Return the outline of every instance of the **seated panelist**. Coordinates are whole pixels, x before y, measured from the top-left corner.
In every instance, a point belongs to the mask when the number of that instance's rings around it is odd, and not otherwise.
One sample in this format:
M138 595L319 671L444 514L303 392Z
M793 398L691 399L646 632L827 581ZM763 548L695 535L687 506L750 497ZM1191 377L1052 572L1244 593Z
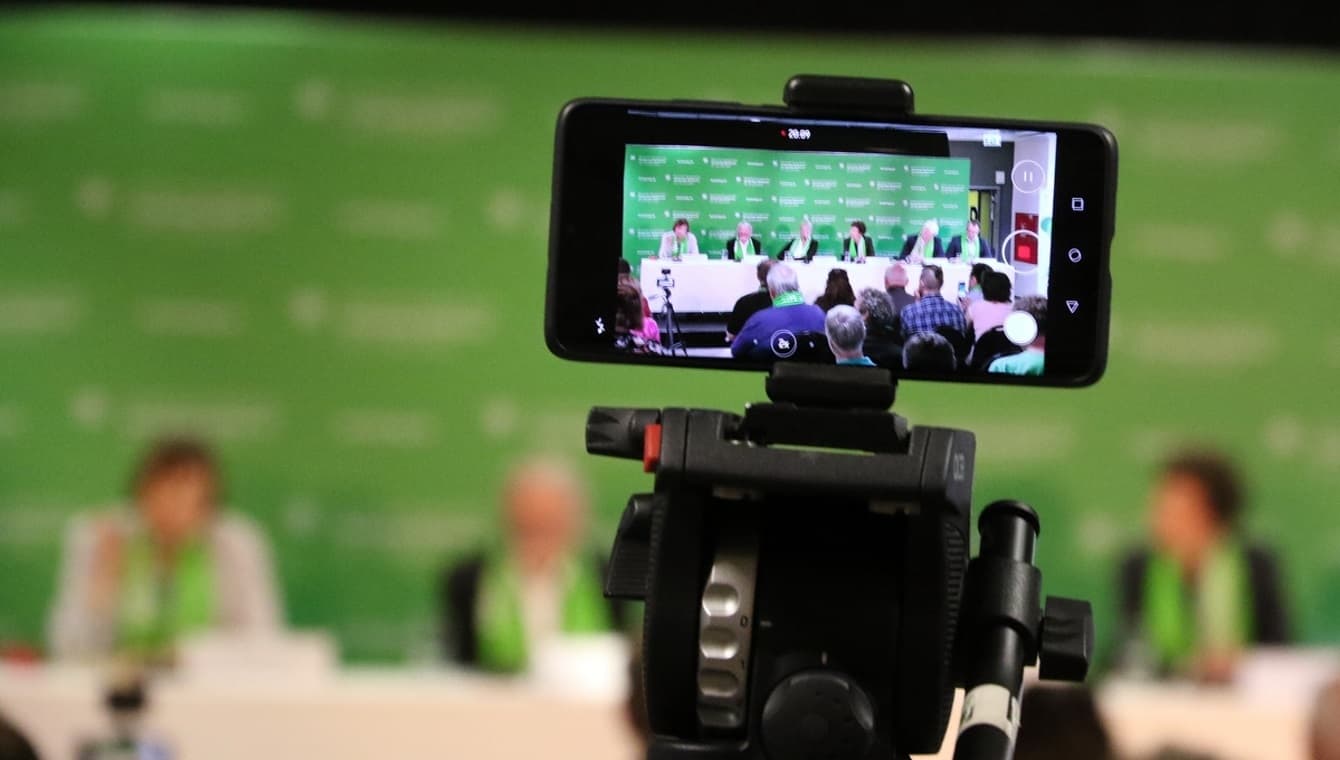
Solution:
M777 260L783 260L787 259L811 261L818 251L818 245L812 234L812 224L808 219L800 223L800 235L790 240L778 253Z
M876 255L873 241L866 233L867 228L864 222L860 220L854 220L851 224L848 238L844 240L842 259L863 262L867 256Z
M945 254L941 239L938 237L939 229L938 223L934 220L927 220L917 234L908 236L904 242L898 258L909 260L915 263L927 258L943 258Z
M764 254L761 242L753 234L752 225L748 222L740 222L737 226L737 233L735 237L727 241L725 256L726 260L739 261L748 256Z
M663 259L670 258L677 259L687 254L698 254L699 250L696 238L690 230L688 219L680 218L675 221L671 231L662 235L658 257Z
M980 259L995 259L996 255L988 241L980 237L980 226L977 220L971 219L967 223L964 235L953 236L946 251L946 255L952 259L960 259L971 262Z

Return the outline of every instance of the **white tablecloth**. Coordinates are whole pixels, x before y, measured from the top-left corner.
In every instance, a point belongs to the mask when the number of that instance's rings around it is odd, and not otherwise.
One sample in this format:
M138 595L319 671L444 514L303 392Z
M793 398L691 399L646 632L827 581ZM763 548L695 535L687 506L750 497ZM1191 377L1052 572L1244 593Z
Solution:
M677 313L730 313L739 297L758 289L757 272L758 256L742 262L719 260L677 261L648 258L641 262L640 280L643 292L651 301L653 310L660 312L663 292L658 283L664 276L662 269L668 269L672 280L671 299ZM803 295L811 303L824 292L829 271L835 268L846 269L853 288L857 293L865 287L884 288L884 274L892 262L886 258L868 260L864 263L840 262L834 257L819 256L810 263L788 262L796 270ZM941 293L951 302L956 300L960 283L966 286L972 265L967 263L934 262L943 269L945 281ZM922 266L907 264L909 293L915 294ZM994 268L1015 280L1015 269L1001 262L987 261Z
M324 679L221 678L160 684L153 692L148 727L153 735L167 740L185 760L295 758L358 760L365 758L507 760L542 757L551 760L630 760L638 756L638 744L628 725L625 702L610 695L583 696L511 682L412 670L344 670ZM1097 690L1099 707L1120 753L1137 758L1169 744L1210 753L1222 760L1304 760L1312 690L1273 670L1265 675L1273 688L1204 689L1184 686L1113 682ZM33 741L42 758L70 758L79 738L106 734L106 722L98 697L98 679L89 671L58 668L0 666L0 711ZM948 738L937 758L950 759L963 695L957 694ZM1047 720L1025 714L1024 720Z
M322 760L365 760L376 758L403 760L516 760L521 757L560 760L631 760L639 754L623 700L566 694L520 684L448 674L407 671L358 670L335 673L328 679L216 678L158 684L152 691L145 733L168 744L177 760L253 760L315 758ZM41 757L56 760L72 759L78 741L109 736L109 722L100 704L97 678L88 670L0 667L0 712L30 738Z

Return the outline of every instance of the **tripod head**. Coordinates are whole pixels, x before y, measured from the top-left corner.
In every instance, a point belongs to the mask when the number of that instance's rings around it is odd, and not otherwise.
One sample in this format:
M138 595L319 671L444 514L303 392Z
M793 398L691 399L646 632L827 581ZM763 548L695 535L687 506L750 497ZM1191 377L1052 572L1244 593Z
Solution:
M1040 604L1041 573L1031 564L1039 525L1035 512L1019 502L996 502L980 515L981 554L968 562L968 532L975 439L969 431L910 425L887 409L895 388L887 370L778 363L767 383L772 403L750 405L742 416L710 410L593 408L587 421L587 446L590 453L639 459L656 478L654 492L631 496L618 528L606 584L607 596L645 601L644 670L654 758L893 758L938 751L947 727L956 686L968 688L956 754L958 758L1007 758L1019 723L1018 698L1024 667L1040 659L1042 678L1084 679L1094 634L1089 603L1051 598Z

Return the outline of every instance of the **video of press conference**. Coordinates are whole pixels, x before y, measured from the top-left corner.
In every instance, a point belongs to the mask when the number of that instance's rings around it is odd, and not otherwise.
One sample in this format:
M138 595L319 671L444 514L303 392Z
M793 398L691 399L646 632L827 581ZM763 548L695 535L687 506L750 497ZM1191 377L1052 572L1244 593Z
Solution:
M1045 367L1048 274L1056 136L1051 133L959 128L949 130L949 157L629 144L625 149L624 231L614 335L616 347L628 353L761 362L792 360L935 373L1043 375Z

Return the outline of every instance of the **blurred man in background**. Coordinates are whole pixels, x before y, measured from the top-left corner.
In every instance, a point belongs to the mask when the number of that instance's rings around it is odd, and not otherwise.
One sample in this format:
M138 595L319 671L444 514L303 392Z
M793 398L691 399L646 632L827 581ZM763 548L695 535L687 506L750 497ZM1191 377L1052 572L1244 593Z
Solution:
M760 255L764 253L761 242L758 238L754 237L752 225L748 222L740 222L737 226L737 233L736 237L726 241L726 251L725 256L726 260L739 261L748 256Z
M786 259L811 261L818 251L818 244L812 235L813 225L807 218L800 223L800 232L799 236L790 240L782 249L777 256L778 260Z
M238 514L225 513L217 503L223 487L214 455L203 443L185 438L171 438L152 445L136 469L132 482L133 509L94 519L76 519L68 535L57 598L50 622L50 647L55 656L65 658L98 657L120 652L153 661L170 660L180 639L194 633L218 630L247 634L277 633L281 624L281 614L267 546L258 528Z
M944 280L942 271L939 266L928 265L922 268L919 283L919 300L914 304L902 310L901 315L903 337L908 339L919 333L932 333L943 327L951 329L961 336L967 336L967 322L962 310L958 305L950 303L942 297L941 292Z
M759 311L749 318L730 346L732 355L738 358L768 360L795 350L794 341L803 333L824 333L824 312L814 305L805 303L795 269L785 263L776 263L771 267L766 278L772 305Z
M939 234L939 224L934 220L927 220L917 234L907 236L897 258L907 260L912 263L919 263L928 258L942 258L944 254L943 244Z
M1209 451L1180 453L1164 463L1152 489L1150 508L1150 546L1133 551L1122 564L1119 579L1121 630L1125 636L1124 665L1212 681L1228 681L1240 654L1251 645L1288 643L1289 628L1277 564L1271 553L1249 543L1239 527L1244 501L1243 487L1235 466L1221 454Z
M894 263L885 271L885 288L891 299L896 313L900 313L906 307L916 302L916 296L910 293L906 289L909 283L909 279L906 268L902 263Z
M622 622L619 606L603 598L603 562L599 556L583 549L587 503L586 491L577 474L568 467L544 459L521 463L508 477L503 490L503 539L500 546L469 557L449 570L445 583L444 612L449 655L456 663L498 673L523 673L537 647L556 637L616 631Z
M726 323L726 343L732 342L737 334L742 330L744 325L752 315L772 305L772 299L767 287L767 276L773 264L772 260L763 260L758 264L756 272L759 284L758 290L742 296L736 301L731 314Z
M946 251L946 255L952 259L959 259L967 261L975 261L980 258L996 258L989 242L979 237L980 225L976 219L969 219L966 225L965 234L953 236Z

